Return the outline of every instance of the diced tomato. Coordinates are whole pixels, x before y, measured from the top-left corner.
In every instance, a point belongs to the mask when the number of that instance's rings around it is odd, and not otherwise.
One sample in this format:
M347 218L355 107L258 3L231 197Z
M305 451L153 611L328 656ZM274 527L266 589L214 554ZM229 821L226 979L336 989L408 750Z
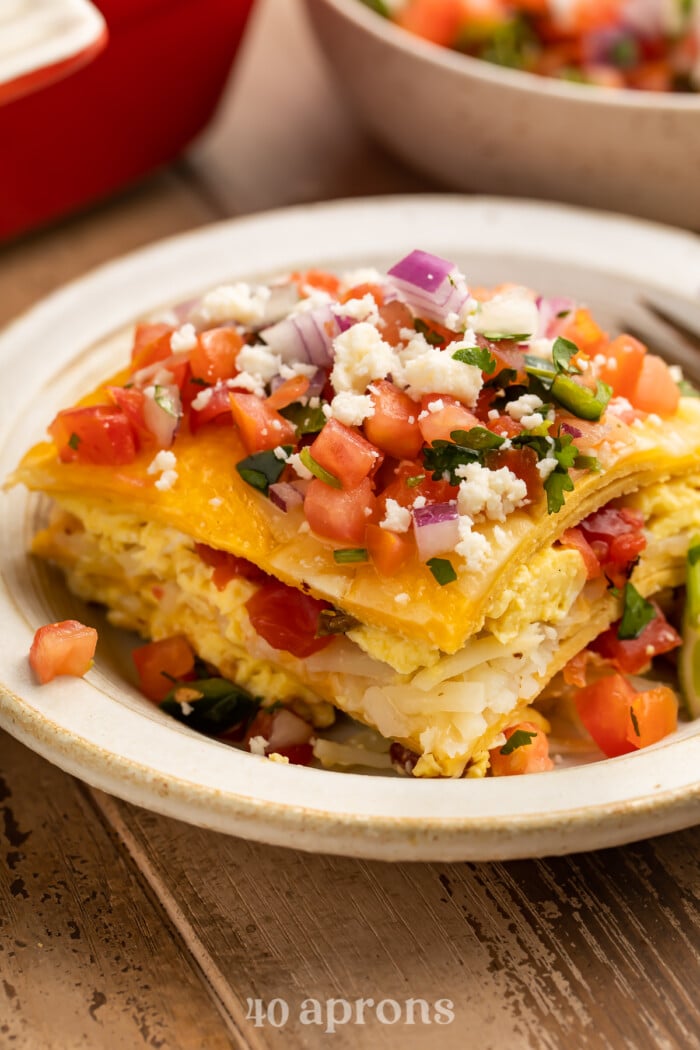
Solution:
M340 279L335 275L328 272L316 269L311 269L304 272L295 272L291 274L291 280L297 284L300 294L305 297L309 294L305 291L307 287L321 291L325 291L336 299L340 286Z
M500 416L486 423L487 428L497 435L505 437L509 439L519 435L524 429L523 424L507 415L500 415Z
M620 671L627 674L637 674L646 669L655 656L671 651L682 644L682 639L676 630L668 623L661 610L656 606L656 616L646 626L637 638L622 640L617 637L619 622L613 625L599 636L590 644L589 648L611 662Z
M537 456L533 449L528 448L516 449L498 449L488 453L486 457L486 464L489 469L495 470L505 467L523 481L527 488L527 497L530 502L537 502L543 494L543 483L537 467Z
M586 672L590 654L589 649L584 649L569 660L562 670L563 681L568 685L574 685L578 687L584 687L587 683L587 677Z
M384 306L384 292L381 285L366 282L349 288L340 298L340 302L345 303L353 299L361 299L368 294L373 297L378 306Z
M141 325L137 326L132 352L130 369L132 374L167 358L173 354L171 346L171 338L173 330L169 325Z
M451 433L456 430L467 430L482 425L476 416L462 405L458 400L449 395L423 395L421 405L421 415L426 412L425 418L419 418L419 427L425 443L430 444L438 440L451 440ZM435 411L431 411L428 406L442 401L443 407Z
M606 363L602 365L598 373L601 380L611 386L614 394L630 400L639 378L644 358L647 352L646 346L632 336L623 334L612 341L605 350Z
M372 562L381 576L394 576L411 557L415 547L411 533L400 534L384 529L375 524L369 524L366 529L365 538L365 544Z
M58 676L66 675L81 677L90 669L94 657L98 635L96 630L74 620L68 620L42 626L36 631L29 654L29 662L40 683L45 684Z
M242 439L249 453L272 449L283 444L296 444L296 432L293 424L267 405L265 401L253 394L234 392L229 393L230 405L234 421L238 428Z
M149 443L153 440L153 435L146 426L143 412L145 395L142 389L135 387L116 387L107 387L107 392L117 406L125 414L138 438L138 444Z
M455 44L461 26L465 19L465 0L410 0L397 14L396 20L404 29L436 44L449 47Z
M383 340L393 346L402 345L404 341L401 336L401 331L405 329L414 330L414 318L409 306L397 299L385 303L379 308L380 320L379 328Z
M667 418L673 416L677 411L680 399L680 391L670 372L667 364L658 356L648 353L643 360L638 380L628 398L635 408Z
M517 384L524 384L527 380L527 375L525 371L525 351L519 348L516 342L509 340L492 341L481 335L477 335L477 341L478 345L488 350L496 362L496 369L488 378L492 380L497 379L498 375L506 369L512 370L516 373L511 382Z
M364 430L369 441L386 453L398 459L412 459L418 456L423 443L423 438L418 422L421 406L387 379L372 383L370 392L374 405L374 414L364 421Z
M502 754L503 745L489 751L491 773L495 776L507 776L548 771L553 769L553 763L549 755L548 739L545 733L533 723L525 721L507 729L503 732L508 742L515 732L534 734L527 743L523 743L508 754Z
M132 655L139 679L139 687L146 697L157 702L162 701L172 689L175 682L188 678L194 669L195 657L191 645L183 635L175 635L159 641L149 643L134 650Z
M567 529L558 540L562 547L575 549L579 552L584 561L588 580L596 578L602 575L602 569L599 561L593 549L580 528L576 528Z
M588 309L579 308L569 314L556 325L556 335L567 339L575 344L582 351L591 356L604 351L608 343L608 336L596 323Z
M643 533L643 517L641 513L630 508L622 508L604 507L585 518L578 527L590 545L600 564L604 574L619 586L624 582L629 568L646 546L646 539Z
M224 383L211 388L212 392L203 408L199 409L191 407L189 417L189 425L191 433L195 434L202 426L215 420L217 424L233 425L233 416L231 411L230 390Z
M613 674L577 691L575 695L575 704L582 723L600 749L608 757L615 757L632 752L635 748L628 738L628 730L632 727L630 711L635 692L627 680L621 674Z
M252 625L256 632L275 649L284 650L299 658L305 658L326 647L332 640L332 636L316 637L320 612L329 607L328 603L314 598L277 580L271 580L261 585L245 605Z
M60 460L64 462L76 462L100 465L125 465L135 461L137 448L134 430L126 414L118 407L106 405L87 406L60 411L47 430L57 447Z
M305 516L313 532L320 536L338 543L360 547L364 543L365 529L375 516L376 499L373 494L370 480L366 477L355 489L336 489L315 478L311 481L305 494L304 507Z
M387 499L391 498L403 507L411 508L417 497L423 497L427 504L442 503L457 499L459 489L443 480L435 481L420 461L403 461L393 470L393 478L380 493L378 503L378 512L383 518Z
M242 578L251 582L262 582L269 579L268 575L256 565L243 557L236 556L228 552L215 549L205 544L195 543L195 550L203 562L214 569L212 576L212 581L219 590L223 590L233 578Z
M631 704L634 719L631 718L632 726L627 728L628 739L636 748L642 748L657 742L674 732L677 728L678 710L678 703L675 693L667 686L660 685L636 694Z
M615 757L629 753L658 741L675 730L677 722L677 701L672 690L664 686L659 686L637 693L628 681L620 674L613 674L581 689L575 695L576 707L582 722L598 746L607 757Z
M344 489L353 490L379 466L381 454L377 448L363 437L360 433L331 418L327 422L310 447L310 452L314 460L324 469L340 481Z
M211 384L234 377L237 373L236 359L244 343L243 337L235 328L220 327L207 330L199 335L196 346L190 351L190 364L192 375L195 379L201 379Z
M303 375L298 375L290 378L283 382L266 400L268 407L278 411L297 401L303 397L309 388L310 382L309 378Z
M172 351L170 347L170 337L175 329L171 325L163 324L139 323L135 328L131 354L132 372L162 358L156 357L148 359L151 354L155 352L168 357Z

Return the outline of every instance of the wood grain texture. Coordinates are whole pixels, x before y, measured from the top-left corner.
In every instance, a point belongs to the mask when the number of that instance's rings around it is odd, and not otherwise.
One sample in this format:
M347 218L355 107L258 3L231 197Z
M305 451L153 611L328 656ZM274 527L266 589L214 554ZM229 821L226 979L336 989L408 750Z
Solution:
M4 734L0 738L0 845L0 1046L22 1050L66 1050L101 1047L129 1050L140 1046L176 1050L228 1050L249 1045L237 1038L217 1008L196 965L128 858L103 826L82 786Z
M226 1006L234 1017L244 1011L247 998L285 998L292 1007L288 1024L279 1032L269 1025L257 1031L269 1048L321 1046L323 1029L298 1024L299 1008L305 998L346 998L453 1000L456 1020L450 1025L346 1025L332 1036L339 1048L432 1047L463 1050L465 1034L478 1032L479 1048L658 1048L684 1050L700 1044L695 986L700 972L700 884L700 828L626 848L566 858L498 864L394 865L306 854L266 847L189 827L96 794L97 803L123 839L168 912L183 915L187 939L199 955L207 955L211 982L229 989Z

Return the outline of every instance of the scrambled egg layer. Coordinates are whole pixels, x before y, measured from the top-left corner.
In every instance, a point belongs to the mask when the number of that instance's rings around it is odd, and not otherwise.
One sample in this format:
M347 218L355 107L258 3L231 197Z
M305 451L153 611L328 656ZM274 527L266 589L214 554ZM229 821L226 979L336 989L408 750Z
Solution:
M48 528L36 536L33 551L61 566L74 593L107 605L111 622L156 639L183 632L201 657L267 703L284 702L319 728L331 724L336 706L422 755L416 770L422 776L484 775L488 749L496 745L504 728L523 718L527 706L561 666L619 615L619 602L598 579L587 583L583 560L576 550L546 547L518 568L509 586L490 594L484 626L455 655L446 655L428 642L419 643L385 627L364 624L305 661L270 647L252 628L244 607L256 585L237 577L219 591L211 581L212 571L196 553L193 538L176 529L80 497L64 497ZM623 501L640 508L648 519L648 546L632 579L644 595L682 582L684 558L690 536L700 528L700 475L658 483Z

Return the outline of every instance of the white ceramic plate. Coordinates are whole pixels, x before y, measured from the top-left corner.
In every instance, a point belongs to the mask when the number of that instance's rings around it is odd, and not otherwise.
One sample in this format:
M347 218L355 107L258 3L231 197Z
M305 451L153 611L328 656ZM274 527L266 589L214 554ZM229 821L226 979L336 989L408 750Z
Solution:
M150 809L217 830L304 849L390 859L494 859L554 854L618 844L700 822L700 723L683 725L673 737L634 755L517 779L423 781L281 766L197 735L158 711L135 692L114 638L106 632L95 667L83 680L61 679L41 688L33 682L26 659L35 628L46 621L86 614L50 572L25 556L26 545L42 513L41 501L16 488L3 496L0 544L0 631L3 639L0 678L0 724L34 750L95 786ZM525 282L549 294L577 294L610 326L651 324L638 302L643 294L693 315L700 290L700 242L694 236L640 222L558 206L441 196L342 202L288 210L215 225L156 245L103 268L49 297L0 336L0 363L5 380L0 395L0 473L4 478L57 410L106 373L125 348L124 326L160 305L186 298L217 282L315 266L387 265L417 245L456 260L476 284L508 279ZM674 342L660 326L657 332L668 349Z

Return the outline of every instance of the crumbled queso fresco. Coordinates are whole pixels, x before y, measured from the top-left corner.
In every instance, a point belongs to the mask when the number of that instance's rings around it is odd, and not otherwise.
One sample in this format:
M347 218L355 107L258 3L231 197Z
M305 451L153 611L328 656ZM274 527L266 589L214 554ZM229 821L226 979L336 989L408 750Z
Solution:
M604 470L612 454L631 440L643 443L645 426L663 421L615 389L617 361L606 349L610 342L588 313L566 300L546 300L519 286L504 285L495 290L471 289L455 264L416 250L384 274L370 268L340 277L311 271L262 286L241 282L215 287L191 307L174 310L169 345L173 355L134 372L130 385L142 390L145 422L161 445L146 469L158 491L169 491L179 479L174 445L182 422L223 418L236 425L249 455L231 468L273 503L278 513L298 513L297 527L331 544L336 563L349 566L371 560L379 567L382 552L399 562L417 550L441 586L455 578L449 557L460 557L467 568L477 571L504 534L500 524L538 500L546 501L548 514L558 514L581 473ZM192 374L199 387L186 405L177 379L195 347L207 348L201 332L217 328L234 349L226 369L217 362L206 380ZM581 338L593 336L590 350L572 341L580 312L586 316ZM676 368L668 373L673 383L683 382ZM402 591L395 602L408 600Z

